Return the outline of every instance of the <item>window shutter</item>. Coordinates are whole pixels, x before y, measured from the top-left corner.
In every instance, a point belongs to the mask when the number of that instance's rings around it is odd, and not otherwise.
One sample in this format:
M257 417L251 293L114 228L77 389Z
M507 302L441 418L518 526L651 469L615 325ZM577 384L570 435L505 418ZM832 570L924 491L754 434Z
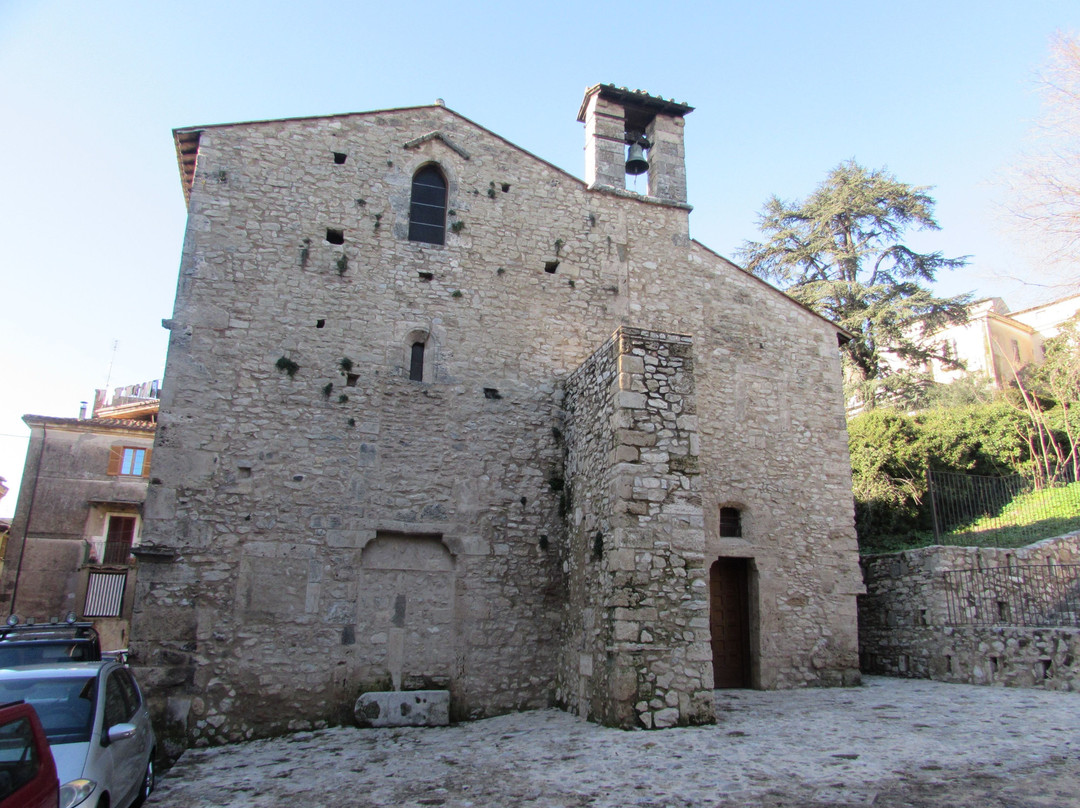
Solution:
M142 475L141 476L145 477L149 476L151 458L152 453L152 449L148 448L145 451L145 453L142 471Z
M113 476L119 475L120 471L123 454L123 446L117 446L110 447L109 459L106 474Z

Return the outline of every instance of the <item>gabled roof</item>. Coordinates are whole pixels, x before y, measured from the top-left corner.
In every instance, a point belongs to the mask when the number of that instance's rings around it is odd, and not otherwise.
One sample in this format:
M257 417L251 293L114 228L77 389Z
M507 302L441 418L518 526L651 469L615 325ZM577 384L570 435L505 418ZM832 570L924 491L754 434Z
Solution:
M299 122L394 114L419 110L441 110L476 128L487 135L497 139L509 147L557 171L578 184L585 185L582 180L541 157L521 147L461 114L441 104L433 104L360 112L343 113L319 116L301 116L288 118L260 120L178 128L173 133L185 201L189 201L195 172L201 136L205 130L277 124L291 122ZM439 132L425 133L422 137L445 137ZM402 144L403 147L415 146L415 139Z
M837 332L838 341L842 345L856 338L856 335L777 288L697 240L692 238L691 243L724 261L736 270L746 275L771 292L778 295L824 322Z
M185 200L189 201L196 165L201 134L206 130L357 117L438 109L455 117L505 144L509 147L549 167L584 187L584 181L555 165L442 104L443 103L361 112L356 112L319 116L304 116L179 128L173 131ZM586 90L578 120L583 122L584 110L590 96L598 92L604 97L664 114L684 115L694 110L692 106L655 96L641 90L630 90L609 84L598 84ZM820 319L836 330L840 345L854 339L855 335L714 251L695 239L690 239L693 243L753 278L763 286ZM413 148L420 142L435 138L445 140L443 133L436 131L423 134L402 144L402 148ZM640 195L625 193L627 197L640 202L653 203L657 201ZM690 206L683 203L675 203L689 211ZM455 144L449 144L457 152L461 148Z

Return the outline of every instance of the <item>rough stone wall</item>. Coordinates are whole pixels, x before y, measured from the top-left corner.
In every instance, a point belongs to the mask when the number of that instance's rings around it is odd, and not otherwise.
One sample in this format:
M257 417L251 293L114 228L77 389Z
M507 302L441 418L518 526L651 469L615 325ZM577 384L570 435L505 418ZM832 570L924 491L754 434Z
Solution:
M385 575L385 591L362 591L367 544L387 534L440 543L451 556L452 671L401 668L403 682L448 677L455 719L548 704L555 696L569 548L554 479L563 473L563 387L567 379L620 325L693 336L700 443L700 489L707 556L733 551L756 560L760 582L759 687L838 683L856 667L854 596L859 587L835 327L688 238L687 206L595 190L442 107L206 128L201 134L164 383L132 644L157 707L198 742L213 742L344 719L359 690L391 681L390 628L403 630L402 665L414 626L408 575ZM407 241L411 177L429 161L445 170L449 188L446 245ZM749 530L737 548L715 536L719 506L734 502L746 509ZM409 348L426 339L423 382L409 381ZM382 625L362 626L358 610L365 597L385 613ZM292 376L276 367L283 357L297 366ZM330 244L328 230L342 231L343 244ZM688 647L698 648L700 626L694 625ZM698 708L678 706L681 721Z
M862 563L868 593L859 599L860 654L864 671L869 673L975 684L990 684L1070 690L1080 689L1080 625L1037 627L1010 625L950 625L949 602L944 573L959 570L1005 568L1010 566L1080 564L1080 533L1013 549L938 546L865 558Z
M623 328L571 377L567 386L566 410L567 464L566 497L569 522L569 596L564 628L568 638L561 672L560 699L580 714L612 725L653 728L713 721L707 589L703 566L704 526L699 489L697 413L694 397L692 341L689 337Z

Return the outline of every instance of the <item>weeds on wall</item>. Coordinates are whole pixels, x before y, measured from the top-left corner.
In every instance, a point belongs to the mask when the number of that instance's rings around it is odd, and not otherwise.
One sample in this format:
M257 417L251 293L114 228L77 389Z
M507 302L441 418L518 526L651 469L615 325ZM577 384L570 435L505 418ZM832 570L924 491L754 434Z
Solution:
M346 374L352 370L354 365L353 361L348 357L343 357L339 362L339 366L343 374Z
M349 261L347 255L343 253L337 260L335 264L339 276L343 276L348 269Z
M328 399L332 392L333 388L333 383L329 382L323 386L322 391L323 396Z
M299 256L300 260L300 265L302 269L306 268L309 261L311 240L310 238L304 238L301 243Z
M465 229L465 222L459 220L452 223L450 228L453 233L457 234Z
M278 370L286 374L291 378L293 378L299 369L299 364L285 356L282 356L276 361L275 366Z

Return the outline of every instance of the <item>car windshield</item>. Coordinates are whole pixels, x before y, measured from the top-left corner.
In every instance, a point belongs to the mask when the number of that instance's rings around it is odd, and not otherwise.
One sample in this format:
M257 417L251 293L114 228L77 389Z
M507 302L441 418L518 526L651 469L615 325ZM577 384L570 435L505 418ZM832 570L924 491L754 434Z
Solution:
M0 703L23 700L33 705L45 730L49 743L55 744L85 742L89 740L92 728L96 676L79 675L61 678L25 678L0 680Z
M8 644L0 643L0 667L4 668L35 664L46 664L56 662L97 661L92 651L92 646L88 643L78 643L68 640L59 642L37 641L23 644L15 642Z

